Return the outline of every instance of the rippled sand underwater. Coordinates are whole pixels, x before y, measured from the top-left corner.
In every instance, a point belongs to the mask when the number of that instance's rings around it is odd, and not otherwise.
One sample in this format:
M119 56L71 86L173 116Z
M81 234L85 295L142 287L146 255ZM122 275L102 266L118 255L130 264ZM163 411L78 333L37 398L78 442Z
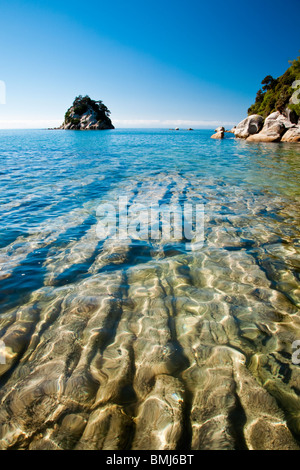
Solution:
M147 164L142 171L138 165L122 179L116 177L103 196L93 192L72 206L66 194L60 199L66 203L65 212L33 221L31 230L24 235L18 234L0 248L0 338L5 344L6 364L0 364L0 445L2 449L132 449L136 450L209 449L300 449L300 366L292 363L292 343L300 338L300 294L299 281L300 223L299 194L293 181L299 177L300 150L292 150L262 167L261 157L268 159L277 146L253 146L251 151L259 155L259 165L244 143L209 143L205 141L207 156L218 153L215 168L199 163L201 171L189 163L152 168ZM100 201L115 202L120 194L126 194L131 203L160 202L169 203L196 202L205 204L205 240L202 249L187 251L184 241L172 242L99 240L96 233L96 210ZM5 219L12 233L25 205L34 198L27 183L25 195L15 194L2 210L12 218ZM84 170L81 180L70 178L73 195L80 194L96 175L102 181L101 166ZM135 146L151 142L153 135L136 134L129 142L128 152L135 152ZM254 165L230 167L231 163L221 160L224 152L227 159L234 152ZM60 183L45 181L44 191L56 193ZM197 156L197 136L196 132L188 151ZM118 144L106 137L111 151L118 155ZM36 205L36 213L51 212L51 208ZM177 155L182 152L180 139L176 143ZM162 146L168 151L167 141L160 136ZM260 182L267 176L268 184ZM26 166L21 179L26 178Z

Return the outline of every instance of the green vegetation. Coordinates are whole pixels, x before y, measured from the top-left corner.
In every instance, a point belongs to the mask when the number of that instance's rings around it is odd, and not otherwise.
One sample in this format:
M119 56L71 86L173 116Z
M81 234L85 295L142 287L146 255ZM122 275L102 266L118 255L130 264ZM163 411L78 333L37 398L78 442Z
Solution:
M300 79L300 56L296 60L290 61L290 67L283 75L276 79L269 75L262 82L263 87L257 93L255 102L248 110L248 115L255 114L261 115L265 118L273 112L278 111L283 112L287 107L292 110L300 117L300 104L295 104L290 101L292 96L300 85L296 88L292 86L295 81ZM299 92L295 94L299 96Z

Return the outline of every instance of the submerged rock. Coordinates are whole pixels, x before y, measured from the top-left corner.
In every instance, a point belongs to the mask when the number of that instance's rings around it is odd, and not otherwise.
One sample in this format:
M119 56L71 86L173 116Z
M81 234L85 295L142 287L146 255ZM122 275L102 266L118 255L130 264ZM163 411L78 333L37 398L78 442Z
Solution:
M73 130L96 130L115 129L109 117L110 113L108 109L103 103L102 101L94 101L88 96L83 97L81 96L76 97L71 107L66 112L64 121L60 128L60 129Z

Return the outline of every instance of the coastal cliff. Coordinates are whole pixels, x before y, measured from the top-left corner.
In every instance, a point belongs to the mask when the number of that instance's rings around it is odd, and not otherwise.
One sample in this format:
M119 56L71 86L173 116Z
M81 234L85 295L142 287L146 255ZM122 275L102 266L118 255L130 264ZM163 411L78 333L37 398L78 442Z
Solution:
M110 118L110 112L106 106L104 105L102 101L94 101L88 96L82 97L80 94L74 101L72 105L65 114L64 122L60 127L60 129L75 130L98 130L115 129Z

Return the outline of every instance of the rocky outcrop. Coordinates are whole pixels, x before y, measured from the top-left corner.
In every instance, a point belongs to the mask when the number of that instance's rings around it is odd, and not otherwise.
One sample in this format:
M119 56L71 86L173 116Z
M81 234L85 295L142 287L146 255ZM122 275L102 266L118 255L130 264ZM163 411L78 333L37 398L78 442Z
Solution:
M289 129L283 136L282 138L282 142L300 142L300 127L299 125Z
M290 61L290 66L283 75L275 79L270 75L266 76L262 81L262 88L257 92L255 102L248 110L248 114L252 114L261 115L265 120L263 129L253 133L253 136L248 136L248 140L254 142L299 142L299 132L297 128L300 124L300 105L298 100L300 77L300 56L296 60ZM235 136L241 137L239 134Z
M247 141L258 142L279 142L286 130L283 120L277 119L277 116L270 115L266 120L262 130L257 134L252 135L248 137ZM277 113L272 113L275 114Z
M233 131L234 135L239 138L245 138L249 137L249 136L257 133L262 129L264 120L262 116L258 115L252 115L245 119L237 125L237 126Z
M282 112L277 111L272 113L265 119L259 115L252 115L242 121L235 127L228 131L234 134L238 138L243 138L250 142L300 142L300 122L298 122L298 117L296 113L287 108ZM212 138L219 138L216 133ZM216 131L220 129L219 127Z
M300 78L300 57L290 63L290 67L283 75L275 79L269 74L262 82L263 87L257 92L255 103L248 109L248 117L242 121L228 132L233 133L235 137L245 139L250 142L300 142L300 106L297 100L295 100L295 92L298 97ZM212 138L218 138L215 134Z
M60 128L60 129L73 130L96 130L115 129L109 117L110 113L108 109L103 103L102 101L95 101L87 96L83 97L79 95L74 101L72 106L66 112L64 121Z
M224 138L225 128L221 126L215 129L215 134L210 137L213 139L222 139Z
M278 111L276 111L268 116L265 121L265 125L268 123L276 121L282 123L286 129L288 129L294 127L297 122L297 120L295 124L295 122L291 120L291 113L282 114Z
M292 123L287 115L282 114L278 111L270 114L266 119L262 130L258 133L248 137L247 140L253 142L280 142L283 138L286 132L291 129L295 128L295 124Z
M255 102L248 110L248 115L257 114L261 115L266 118L275 111L285 114L287 110L299 117L300 115L300 104L296 98L297 98L299 90L300 70L300 56L295 60L290 62L290 66L283 75L277 78L268 75L262 80L261 85L264 85L257 91Z

